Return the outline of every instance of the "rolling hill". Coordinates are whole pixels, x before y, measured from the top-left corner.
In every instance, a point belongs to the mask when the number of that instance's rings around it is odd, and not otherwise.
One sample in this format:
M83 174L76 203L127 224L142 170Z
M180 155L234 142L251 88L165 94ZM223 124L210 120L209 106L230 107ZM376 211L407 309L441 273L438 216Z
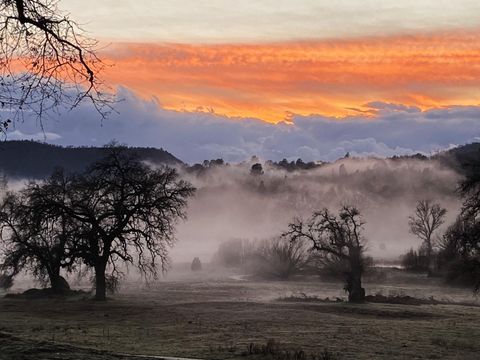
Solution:
M103 157L105 150L101 147L64 147L32 141L6 141L0 143L0 172L11 178L42 178L47 176L57 167L62 167L68 172L76 172L84 170L91 163ZM141 147L129 147L127 151L137 154L141 159L154 163L171 165L182 164L180 160L168 152L162 149Z

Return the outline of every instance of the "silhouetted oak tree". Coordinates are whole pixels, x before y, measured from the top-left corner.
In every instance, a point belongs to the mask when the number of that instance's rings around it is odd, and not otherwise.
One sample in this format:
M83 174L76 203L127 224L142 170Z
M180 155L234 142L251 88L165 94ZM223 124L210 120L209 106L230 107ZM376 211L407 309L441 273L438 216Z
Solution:
M0 211L0 235L4 256L0 267L11 277L24 270L32 272L34 276L43 282L49 281L53 293L62 293L69 290L68 284L60 274L62 268L68 271L73 270L76 260L75 246L79 242L77 228L77 223L63 212L61 207L51 205L53 203L64 204L67 198L68 180L61 171L56 171L52 176L41 183L30 182L24 189L17 193L11 192L6 194L1 204Z
M106 277L107 271L117 275L119 262L134 264L146 275L156 276L158 264L164 271L168 262L168 248L173 245L175 226L178 219L184 219L187 200L194 192L192 185L180 179L176 170L168 167L153 169L139 161L137 157L126 153L125 148L111 145L107 149L107 156L89 167L85 173L75 177L69 190L68 205L59 204L69 216L81 224L78 230L82 238L79 253L86 265L93 267L95 272L96 299L103 301L106 297Z
M330 261L338 261L344 263L346 281L345 289L348 293L348 298L349 302L363 302L365 298L365 291L362 285L362 276L364 272L364 250L365 240L362 234L364 223L361 218L359 210L354 207L343 206L337 215L333 214L327 209L315 213L307 220L295 219L293 223L289 224L289 230L283 234L293 242L301 240L305 240L309 242L311 246L311 251L314 252Z

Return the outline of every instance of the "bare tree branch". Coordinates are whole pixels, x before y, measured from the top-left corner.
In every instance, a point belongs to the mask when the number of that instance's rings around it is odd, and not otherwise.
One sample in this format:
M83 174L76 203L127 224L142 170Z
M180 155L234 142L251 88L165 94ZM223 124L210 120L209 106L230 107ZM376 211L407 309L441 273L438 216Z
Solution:
M103 119L111 111L114 98L99 76L105 65L96 55L97 42L86 36L80 27L67 15L60 11L57 0L0 0L0 117L4 131L11 121L23 119L27 113L39 120L41 126L44 115L50 112L57 112L61 109L72 109L85 100L89 101Z

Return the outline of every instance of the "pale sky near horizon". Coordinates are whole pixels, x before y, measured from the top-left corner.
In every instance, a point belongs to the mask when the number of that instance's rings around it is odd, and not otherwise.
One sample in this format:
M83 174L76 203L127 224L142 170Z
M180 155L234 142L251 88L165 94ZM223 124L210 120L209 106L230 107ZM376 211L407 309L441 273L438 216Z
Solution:
M265 42L307 39L331 39L412 33L477 27L480 23L480 1L472 0L336 0L135 0L62 0L60 4L62 8L68 11L96 37L110 41L197 43L252 42Z

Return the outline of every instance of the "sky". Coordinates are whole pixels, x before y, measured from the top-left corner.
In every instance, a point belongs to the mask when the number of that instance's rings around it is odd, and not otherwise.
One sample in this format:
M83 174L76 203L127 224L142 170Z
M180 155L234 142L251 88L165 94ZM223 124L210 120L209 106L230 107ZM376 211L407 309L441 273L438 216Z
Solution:
M89 34L100 41L102 58L110 65L102 76L124 98L117 106L118 113L103 122L100 129L91 109L83 107L46 124L43 139L62 144L97 145L114 137L129 144L163 147L188 162L201 161L200 157L223 157L230 161L241 160L254 154L274 159L304 157L309 160L332 159L346 151L364 155L390 156L395 153L430 152L476 140L480 135L478 120L480 109L480 2L471 0L362 0L241 0L135 0L62 0L59 5L71 14ZM38 130L28 124L20 124L12 130L11 137L38 137ZM74 118L79 124L68 130L61 122L71 124Z

